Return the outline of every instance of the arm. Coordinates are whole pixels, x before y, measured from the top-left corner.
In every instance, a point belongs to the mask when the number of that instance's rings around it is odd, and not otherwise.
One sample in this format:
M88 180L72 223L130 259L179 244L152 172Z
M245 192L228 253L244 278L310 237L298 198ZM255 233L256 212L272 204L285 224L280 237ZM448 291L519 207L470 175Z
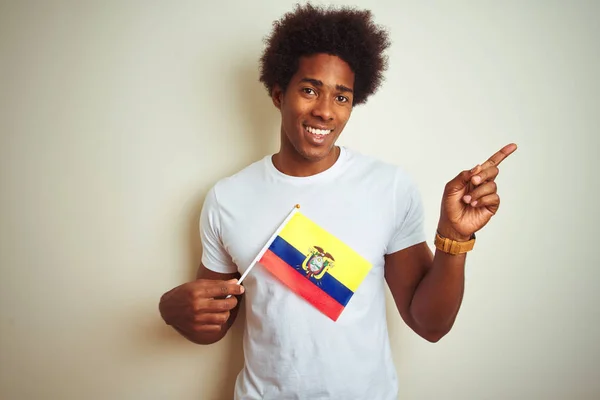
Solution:
M235 282L240 278L239 273L223 274L210 271L201 264L197 273L197 279L174 288L163 295L160 300L159 309L163 320L188 340L197 344L209 344L214 343L222 339L234 322L238 312L240 296L243 292L243 287ZM224 298L230 294L235 295L228 299Z
M448 333L453 325L461 305L464 291L464 274L466 254L452 255L436 249L434 257L427 244L423 242L387 255L385 262L385 277L399 312L407 325L423 338L435 343ZM456 241L467 241L476 232L486 225L499 208L500 201L495 180L499 172L498 167L501 161L516 150L516 145L511 144L504 147L481 165L467 171L463 171L446 185L442 199L441 212L438 228L440 235Z
M240 276L237 271L237 267L223 245L221 216L215 186L207 194L201 212L199 224L202 246L202 260L197 272L197 279L172 289L161 297L159 308L164 321L187 339L198 344L208 344L216 342L223 338L235 320L239 307L238 302L244 288L237 283ZM234 295L228 299L226 295Z
M418 335L431 342L436 342L448 333L453 325L459 310L462 300L464 288L464 269L465 255L452 256L437 250L434 257L428 245L424 242L386 256L385 269L385 277L400 315L408 326Z

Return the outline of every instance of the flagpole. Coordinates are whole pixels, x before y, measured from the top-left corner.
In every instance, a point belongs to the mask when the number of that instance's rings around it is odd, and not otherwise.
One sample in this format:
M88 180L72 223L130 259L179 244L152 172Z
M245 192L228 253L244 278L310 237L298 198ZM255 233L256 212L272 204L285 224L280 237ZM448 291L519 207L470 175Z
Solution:
M241 284L242 282L256 264L262 257L269 247L273 241L279 234L294 215L299 210L300 206L299 204L296 204L285 219L280 225L269 239L261 250L254 259L241 277L237 283ZM230 294L227 298L231 297Z

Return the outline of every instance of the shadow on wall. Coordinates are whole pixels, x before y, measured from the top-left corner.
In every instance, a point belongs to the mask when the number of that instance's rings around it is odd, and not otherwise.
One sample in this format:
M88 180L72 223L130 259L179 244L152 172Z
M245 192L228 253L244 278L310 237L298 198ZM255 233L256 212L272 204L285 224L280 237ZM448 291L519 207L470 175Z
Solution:
M248 155L252 161L263 157L264 156L278 151L280 140L280 116L279 111L273 103L266 89L259 80L259 73L257 61L246 58L245 62L240 66L239 73L235 78L240 90L238 94L238 101L237 105L239 110L244 116L246 123L241 129L240 134L249 136L251 145L246 150Z
M236 122L229 126L229 132L225 133L229 141L223 151L231 156L226 159L222 159L216 167L225 172L220 178L237 172L245 167L269 154L279 151L280 133L280 116L279 111L274 105L266 89L259 80L258 57L242 57L236 63L237 67L233 69L232 76L224 78L234 83L236 93L226 98L226 103L221 106L231 108L232 116L231 120Z

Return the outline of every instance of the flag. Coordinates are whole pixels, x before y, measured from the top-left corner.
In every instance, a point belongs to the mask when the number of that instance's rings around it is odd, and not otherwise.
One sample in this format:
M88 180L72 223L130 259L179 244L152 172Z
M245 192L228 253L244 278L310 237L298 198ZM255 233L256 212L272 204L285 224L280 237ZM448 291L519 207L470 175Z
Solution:
M257 262L262 265L289 288L305 299L332 320L336 321L372 267L370 263L355 251L297 210L297 206L272 237L271 241L266 245Z

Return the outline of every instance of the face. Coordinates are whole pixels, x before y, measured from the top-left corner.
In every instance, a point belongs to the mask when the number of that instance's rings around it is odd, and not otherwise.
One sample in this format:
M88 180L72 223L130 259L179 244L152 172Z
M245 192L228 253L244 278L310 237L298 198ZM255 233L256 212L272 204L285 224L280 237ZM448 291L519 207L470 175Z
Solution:
M282 118L282 151L294 155L298 155L308 161L314 162L319 161L330 155L338 138L345 126L351 114L353 99L354 73L346 62L336 56L324 54L319 54L301 58L297 72L292 78L284 94L277 86L273 91L273 102L280 110Z

